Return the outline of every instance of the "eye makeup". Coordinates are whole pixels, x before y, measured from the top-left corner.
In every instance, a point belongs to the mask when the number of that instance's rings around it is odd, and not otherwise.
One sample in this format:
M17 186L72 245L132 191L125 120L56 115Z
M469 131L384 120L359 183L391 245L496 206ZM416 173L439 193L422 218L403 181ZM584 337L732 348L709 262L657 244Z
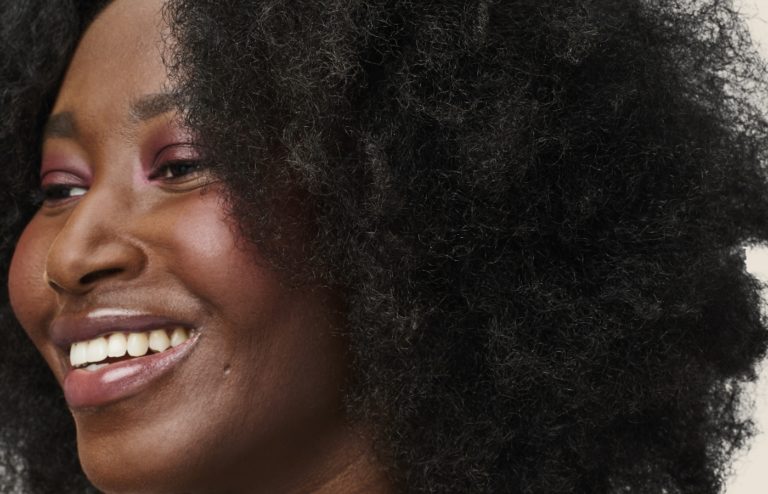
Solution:
M90 186L91 178L91 170L82 162L62 153L44 153L41 165L39 189L33 195L33 204L51 206L65 204L68 199L84 195Z

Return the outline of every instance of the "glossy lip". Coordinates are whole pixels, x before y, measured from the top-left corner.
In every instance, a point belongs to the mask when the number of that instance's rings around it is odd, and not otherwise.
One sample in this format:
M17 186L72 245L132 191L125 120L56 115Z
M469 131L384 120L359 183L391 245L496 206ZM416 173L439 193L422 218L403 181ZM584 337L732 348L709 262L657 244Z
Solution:
M189 330L193 329L190 324L178 320L127 309L97 309L83 316L71 315L60 316L53 320L49 329L49 335L53 343L68 353L70 346L74 343L90 340L110 333L119 332L129 333L149 331L155 329L167 329L177 327L183 327Z
M53 344L59 348L63 366L64 376L62 386L67 402L72 410L104 406L137 394L147 388L156 380L170 371L188 355L199 339L199 332L190 324L168 317L150 314L146 312L120 308L99 308L82 315L66 314L54 319L49 328L49 336ZM132 333L150 331L156 329L171 329L176 327L182 327L190 331L190 338L180 345L170 348L163 352L150 354L111 364L95 371L73 368L69 361L70 346L74 343L86 341L115 332Z
M186 342L162 352L138 357L108 365L95 371L89 371L82 369L75 369L69 366L62 384L66 401L71 409L76 410L105 406L130 397L142 392L160 378L168 373L187 357L199 339L199 332L194 332Z

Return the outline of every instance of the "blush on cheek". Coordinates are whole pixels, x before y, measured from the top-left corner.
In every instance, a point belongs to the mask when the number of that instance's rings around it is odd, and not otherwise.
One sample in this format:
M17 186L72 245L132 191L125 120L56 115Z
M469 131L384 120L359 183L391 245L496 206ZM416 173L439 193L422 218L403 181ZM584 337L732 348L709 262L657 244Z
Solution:
M170 217L165 226L173 239L173 243L177 246L174 257L178 267L178 272L190 272L190 267L194 267L194 275L185 277L185 283L199 293L228 293L241 300L231 300L235 306L239 303L251 305L254 300L271 300L275 297L274 284L279 283L278 276L270 267L268 262L260 258L255 248L250 248L246 240L237 238L237 227L227 218L221 192L215 186L202 193L189 194L190 199L180 206L182 210Z

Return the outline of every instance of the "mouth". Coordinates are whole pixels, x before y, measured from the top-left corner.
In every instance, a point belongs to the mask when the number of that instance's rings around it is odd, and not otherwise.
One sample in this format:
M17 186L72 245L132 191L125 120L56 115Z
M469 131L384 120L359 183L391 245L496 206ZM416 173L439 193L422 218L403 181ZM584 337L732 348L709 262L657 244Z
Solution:
M149 354L163 353L182 344L190 338L190 333L186 328L177 327L172 329L157 329L145 332L130 333L116 332L86 341L73 343L70 347L70 365L75 369L82 368L90 372L98 370L112 364L143 357Z
M105 406L138 394L169 373L188 355L198 340L199 332L188 325L155 316L122 314L96 317L74 318L60 318L51 325L51 337L62 352L68 350L69 357L62 385L67 403L72 410Z

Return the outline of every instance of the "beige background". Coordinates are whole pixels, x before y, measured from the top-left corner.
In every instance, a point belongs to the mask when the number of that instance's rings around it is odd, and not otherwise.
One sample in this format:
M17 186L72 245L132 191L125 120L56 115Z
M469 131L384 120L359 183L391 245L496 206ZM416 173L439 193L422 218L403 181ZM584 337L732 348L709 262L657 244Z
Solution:
M734 471L725 490L726 494L768 494L768 361L763 366L760 379L753 388L753 416L760 433L753 441L750 448L738 458L734 466ZM747 266L748 270L765 282L768 282L768 248L754 248L747 251ZM763 26L768 48L768 22ZM760 0L765 6L766 17L768 17L768 0Z
M725 490L726 494L768 494L768 361L763 366L760 379L753 390L754 419L761 433L756 437L749 450L738 458L734 466L734 472ZM768 60L768 0L735 0L736 7L746 16L753 38L758 44L764 58ZM747 269L768 284L768 248L753 248L747 251ZM768 102L768 95L763 96Z

